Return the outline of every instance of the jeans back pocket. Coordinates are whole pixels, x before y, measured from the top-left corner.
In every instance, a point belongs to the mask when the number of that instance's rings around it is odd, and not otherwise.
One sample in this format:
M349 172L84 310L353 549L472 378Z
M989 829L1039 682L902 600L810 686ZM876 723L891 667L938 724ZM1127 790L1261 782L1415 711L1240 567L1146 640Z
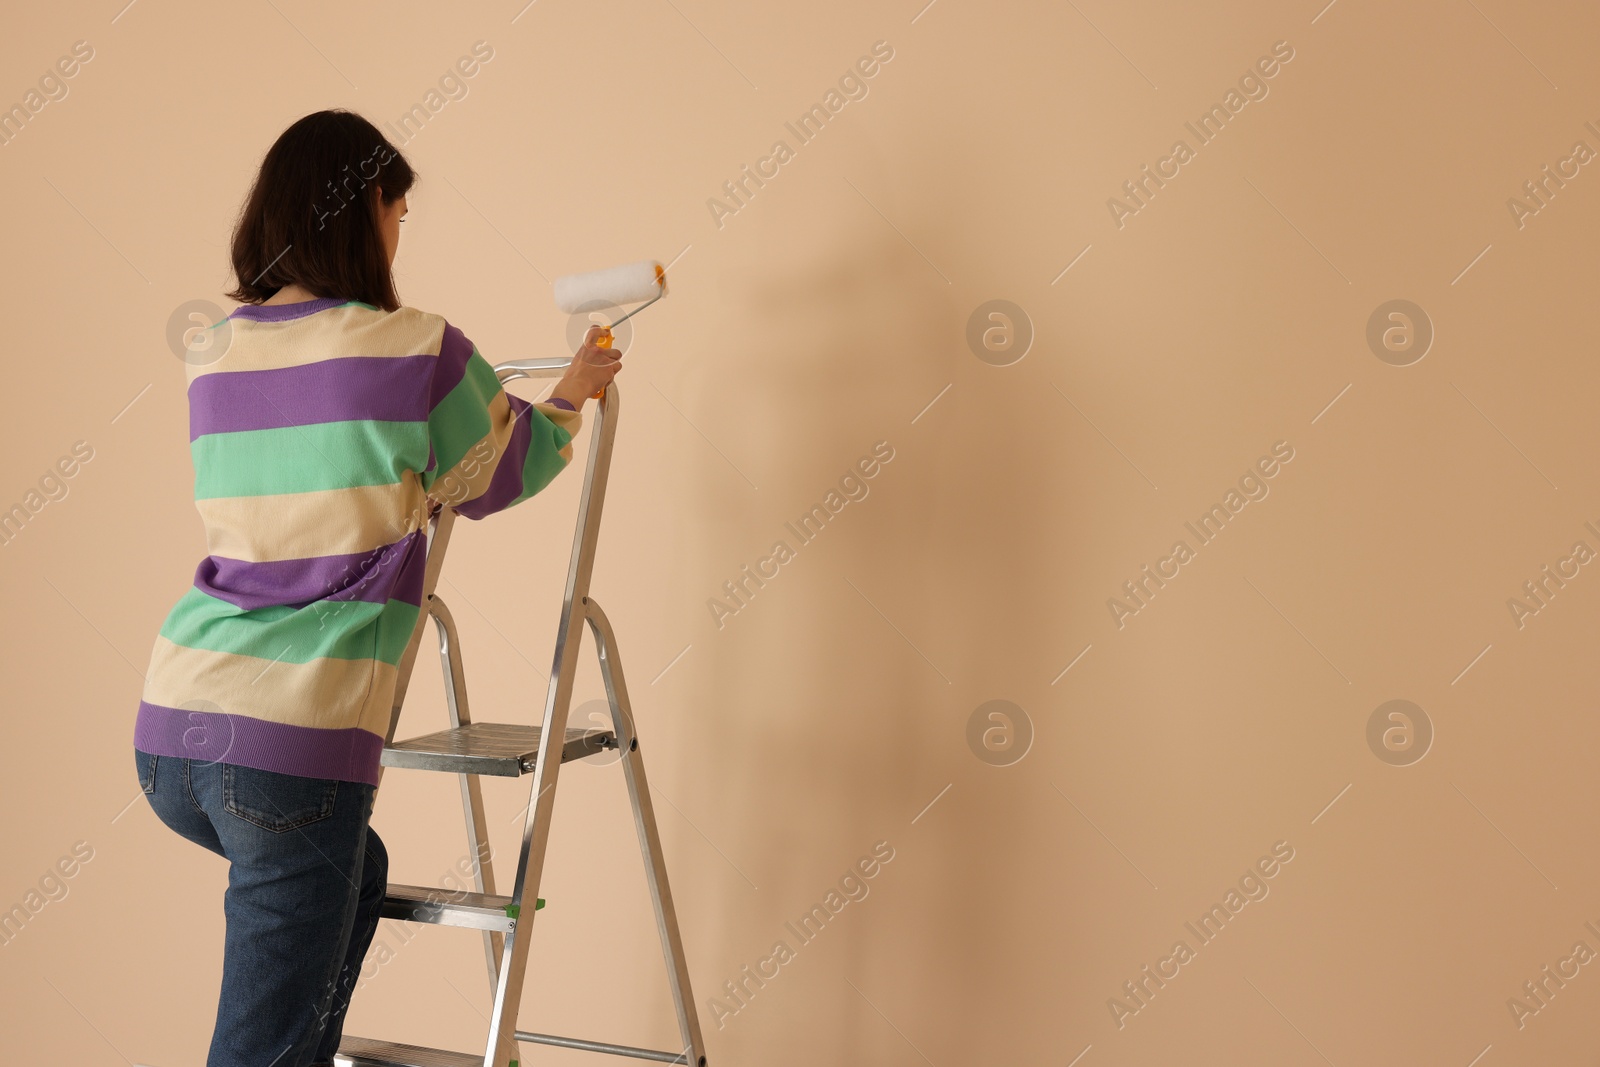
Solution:
M330 817L333 813L339 784L338 780L304 777L232 764L222 764L222 795L224 810L241 819L275 833L283 833Z
M136 766L138 779L142 792L146 794L152 794L154 790L156 767L158 758L155 754L147 753L135 747Z

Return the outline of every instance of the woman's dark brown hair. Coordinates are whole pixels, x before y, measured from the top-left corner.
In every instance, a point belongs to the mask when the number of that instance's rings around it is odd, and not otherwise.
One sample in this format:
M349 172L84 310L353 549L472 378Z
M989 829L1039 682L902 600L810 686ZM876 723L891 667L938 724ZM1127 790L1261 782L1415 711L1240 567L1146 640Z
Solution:
M245 304L261 304L286 285L297 284L318 296L355 300L394 312L400 306L383 242L371 187L375 185L386 205L407 194L416 177L408 162L369 121L347 110L325 110L305 116L286 129L267 153L233 232L231 258L238 285L226 295Z

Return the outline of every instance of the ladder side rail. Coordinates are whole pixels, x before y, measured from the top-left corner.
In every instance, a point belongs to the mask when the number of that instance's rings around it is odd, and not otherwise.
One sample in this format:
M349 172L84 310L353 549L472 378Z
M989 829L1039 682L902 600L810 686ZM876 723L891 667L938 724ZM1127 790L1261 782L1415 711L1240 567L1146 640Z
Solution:
M539 748L534 767L532 790L524 822L517 873L511 895L519 913L509 934L504 939L483 1067L502 1067L519 1056L515 1035L534 908L526 908L526 923L522 918L524 904L535 902L541 877L563 747L573 681L582 634L584 607L591 575L619 408L619 392L614 381L603 390L591 428L589 453L564 592L561 619L546 698ZM502 382L530 375L523 366L503 365L495 369Z
M440 574L456 516L454 510L442 506L430 516L421 606L410 637L396 669L396 685L384 743L385 749L393 743L407 690L434 593ZM381 783L384 767L380 764L378 771L378 787Z
M458 635L452 614L442 599L434 595L428 599L437 631L447 707L452 728L459 728L471 722L464 668ZM458 775L469 848L473 863L472 881L476 892L495 894L491 844L487 830L479 776L463 773ZM497 983L497 960L503 949L503 938L498 932L484 931L484 942L488 979L492 997Z
M586 600L584 607L587 620L593 632L612 715L624 776L627 784L657 926L661 941L683 1046L691 1064L705 1067L705 1048L692 993L691 984L657 828L653 808L616 639L606 614L594 600Z

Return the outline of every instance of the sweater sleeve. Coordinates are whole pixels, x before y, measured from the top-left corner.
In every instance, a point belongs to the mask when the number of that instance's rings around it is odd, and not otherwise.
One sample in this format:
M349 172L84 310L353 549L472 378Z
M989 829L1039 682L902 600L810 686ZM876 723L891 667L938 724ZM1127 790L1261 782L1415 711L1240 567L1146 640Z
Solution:
M471 519L480 519L518 504L544 488L572 459L571 439L581 425L582 414L550 403L529 403L504 391L491 366L459 329L445 325L431 391L428 430L431 456L421 481L430 498Z

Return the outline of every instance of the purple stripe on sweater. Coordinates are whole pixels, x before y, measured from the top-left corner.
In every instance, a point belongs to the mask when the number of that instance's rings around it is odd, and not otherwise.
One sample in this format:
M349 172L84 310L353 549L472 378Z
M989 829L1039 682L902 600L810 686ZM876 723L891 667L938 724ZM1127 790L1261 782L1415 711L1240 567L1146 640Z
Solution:
M341 298L317 298L313 300L272 305L243 305L233 311L228 317L264 322L288 321L321 311L351 303L351 301Z
M428 390L436 358L428 354L397 357L341 357L298 366L252 371L216 372L197 377L189 387L191 442L204 434L300 426L358 419L393 421L425 421L429 414Z
M385 569L393 572L394 579L388 595L390 599L420 607L423 595L427 553L426 534L420 530L399 541L388 550L390 563ZM329 599L342 599L338 596Z
M419 530L388 546L361 553L261 562L251 562L212 555L199 563L193 583L199 591L247 611L270 606L301 606L319 601L355 601L382 604L392 599L420 607L426 555L424 534Z
M207 763L226 763L299 776L377 784L379 764L384 743L383 737L359 728L325 729L278 723L225 712L176 709L140 702L133 739L136 749L161 757L187 758Z
M447 324L444 330L437 359L429 401L429 410L437 406L463 379L466 367L475 349L472 342L455 326Z
M507 393L513 418L512 431L504 453L495 457L496 465L488 487L481 495L455 508L459 514L470 519L480 519L505 508L521 495L523 487L523 471L531 440L532 404Z
M554 406L569 411L575 411L576 409L572 403L564 398L552 398L546 402Z

